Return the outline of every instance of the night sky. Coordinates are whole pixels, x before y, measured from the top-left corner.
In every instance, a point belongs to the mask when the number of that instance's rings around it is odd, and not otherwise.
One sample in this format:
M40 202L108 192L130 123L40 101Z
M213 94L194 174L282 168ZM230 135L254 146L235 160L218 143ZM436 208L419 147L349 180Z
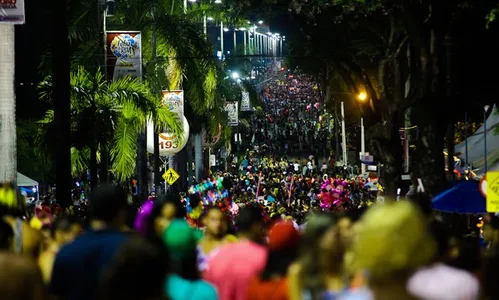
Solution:
M462 111L468 110L470 114L476 118L480 118L481 114L480 106L486 103L490 104L499 102L499 91L497 87L499 82L499 21L494 22L489 29L485 29L485 16L487 7L483 7L475 10L473 14L468 14L466 21L456 31L459 38L454 39L454 61L455 73L453 79L458 96L456 100L456 105L461 107ZM51 38L52 33L51 22L52 18L51 7L52 1L44 1L26 0L26 24L17 26L16 31L16 86L18 119L39 119L48 105L38 102L36 91L36 85L43 77L39 70L40 58L53 42ZM279 32L283 35L289 35L286 24L289 19L284 15L280 15L273 18L268 18L272 31Z

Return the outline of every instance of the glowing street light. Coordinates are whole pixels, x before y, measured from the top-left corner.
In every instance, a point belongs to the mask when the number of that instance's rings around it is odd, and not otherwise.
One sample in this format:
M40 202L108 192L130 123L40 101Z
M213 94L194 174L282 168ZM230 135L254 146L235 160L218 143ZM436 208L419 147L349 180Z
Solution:
M239 73L237 72L232 72L232 74L231 75L233 79L238 79L239 77Z
M265 21L262 20L258 21L258 24L262 25L264 22Z
M213 3L217 4L221 4L222 2L222 0L215 0L215 2Z
M212 17L207 17L208 22L209 21L213 21L215 19Z
M226 32L230 31L229 30L226 26L223 30Z
M361 92L358 96L358 100L362 101L363 103L367 98L367 94L363 92Z

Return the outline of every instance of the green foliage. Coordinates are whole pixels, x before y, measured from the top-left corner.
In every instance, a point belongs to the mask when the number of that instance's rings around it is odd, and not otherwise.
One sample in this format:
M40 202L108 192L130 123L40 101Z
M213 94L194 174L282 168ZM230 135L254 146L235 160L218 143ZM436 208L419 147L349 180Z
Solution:
M72 113L71 124L72 137L71 144L73 148L72 152L73 172L75 176L86 174L89 161L89 146L96 140L101 152L110 150L112 170L119 181L126 181L133 175L137 148L137 135L146 125L148 118L152 118L160 129L166 128L170 131L180 135L182 128L177 115L171 112L165 107L161 105L159 98L152 96L147 86L138 79L125 78L110 82L106 81L103 73L99 71L93 74L80 67L76 72L71 73L71 109ZM39 121L38 138L40 147L50 147L52 144L54 111L49 110L43 119ZM41 99L50 101L52 84L48 76L39 86ZM52 153L49 148L42 149L40 153Z
M17 141L17 167L19 172L40 182L50 183L54 182L54 165L52 159L43 159L36 150L38 149L37 145L36 134L38 127L36 122L29 120L18 120L16 125Z

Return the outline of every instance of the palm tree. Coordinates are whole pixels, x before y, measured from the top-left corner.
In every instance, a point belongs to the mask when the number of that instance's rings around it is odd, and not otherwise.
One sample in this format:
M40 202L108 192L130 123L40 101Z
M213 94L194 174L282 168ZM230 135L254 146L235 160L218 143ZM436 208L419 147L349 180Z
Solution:
M71 142L72 148L73 176L82 176L90 168L91 181L94 186L97 181L97 164L100 160L101 171L100 176L102 182L108 181L108 170L111 169L117 180L123 182L129 179L133 175L136 163L137 143L137 136L141 130L146 125L148 118L152 118L159 128L166 128L178 134L182 131L178 117L159 103L159 99L151 95L147 86L138 79L124 78L114 81L105 81L105 75L101 72L91 73L83 68L79 69L71 74L71 104L72 118L71 122L72 138ZM51 128L53 124L53 110L48 110L40 122L39 133L40 140L39 145L51 145ZM41 98L50 101L52 96L51 91L52 82L50 76L39 85Z
M0 166L0 181L8 181L15 182L17 175L16 139L15 106L14 77L15 60L14 55L14 25L6 24L0 26L0 57L0 101L1 105L0 112L0 156L2 159Z

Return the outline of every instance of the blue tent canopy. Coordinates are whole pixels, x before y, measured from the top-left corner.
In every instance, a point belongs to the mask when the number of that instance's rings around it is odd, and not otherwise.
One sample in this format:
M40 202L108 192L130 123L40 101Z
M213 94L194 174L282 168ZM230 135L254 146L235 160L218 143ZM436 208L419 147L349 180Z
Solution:
M468 180L466 181L461 181L457 183L452 187L436 196L432 200L432 206L434 210L442 211L451 213L470 214L475 214L486 213L486 206L485 199L479 190L479 181Z

